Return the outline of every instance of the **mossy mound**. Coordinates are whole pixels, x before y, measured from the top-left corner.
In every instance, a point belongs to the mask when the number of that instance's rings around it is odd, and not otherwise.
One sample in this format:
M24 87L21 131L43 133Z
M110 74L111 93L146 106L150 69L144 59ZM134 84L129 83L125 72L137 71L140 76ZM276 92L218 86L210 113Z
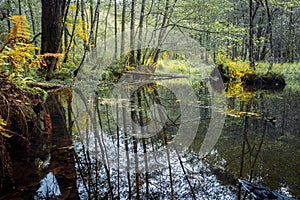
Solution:
M258 75L253 75L245 76L243 79L245 85L247 89L252 90L283 90L286 84L284 77L281 75L276 74L272 73L266 73L268 74Z
M283 90L286 84L284 77L281 75L273 73L260 74L256 74L254 71L248 69L248 68L243 71L240 70L240 68L236 68L231 66L220 64L217 68L216 67L212 73L213 77L215 73L216 75L216 70L218 70L224 83L235 83L239 82L243 83L243 86L249 90Z
M259 74L255 69L251 67L249 62L240 60L233 60L229 58L224 54L217 54L216 61L217 67L213 70L212 74L213 77L220 73L223 82L230 86L231 85L238 84L243 87L248 91L255 90L283 90L286 84L284 77L282 75L268 72L264 74Z
M14 152L22 153L19 155L26 158L32 150L32 138L38 135L46 135L51 133L51 123L50 118L42 99L38 94L34 94L28 91L20 89L8 79L8 75L4 73L0 73L0 118L2 123L0 125L0 178L0 189L7 187L13 183L14 171L12 161Z

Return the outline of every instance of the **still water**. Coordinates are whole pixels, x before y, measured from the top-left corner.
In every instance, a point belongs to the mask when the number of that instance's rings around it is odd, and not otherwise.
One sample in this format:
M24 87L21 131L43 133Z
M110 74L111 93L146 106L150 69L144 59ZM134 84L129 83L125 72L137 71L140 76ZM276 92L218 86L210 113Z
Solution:
M74 123L71 136L63 125L58 123L64 120L56 116L58 127L54 127L56 139L44 145L48 146L47 151L40 155L36 152L34 167L20 167L23 174L29 174L20 177L14 190L1 193L0 199L164 199L249 199L253 198L238 183L239 178L265 186L289 197L300 198L300 112L300 92L288 87L281 91L264 91L248 92L241 96L224 97L218 92L213 93L205 84L195 87L195 98L185 98L186 91L190 92L184 84L175 86L184 90L183 94L161 84L149 83L138 87L127 86L125 96L116 98L107 85L99 87L99 93L95 97L85 98L80 91L75 92L82 100L73 104L73 113Z
M299 109L300 93L287 88L282 91L265 91L247 92L241 96L227 97L221 100L223 94L213 93L204 85L196 89L196 100L186 98L179 92L159 84L149 84L139 87L128 86L125 90L127 95L120 97L110 93L106 94L107 88L100 88L101 93L97 97L87 100L85 108L90 108L84 117L79 110L76 116L84 118L76 127L81 127L81 131L77 132L76 136L78 142L74 144L78 156L77 169L79 193L82 199L120 198L125 199L213 199L251 199L251 195L245 191L238 183L238 179L244 179L265 186L281 193L288 197L300 198L299 166L300 162ZM185 88L185 84L176 87L181 89ZM191 113L190 117L186 117L184 112Z

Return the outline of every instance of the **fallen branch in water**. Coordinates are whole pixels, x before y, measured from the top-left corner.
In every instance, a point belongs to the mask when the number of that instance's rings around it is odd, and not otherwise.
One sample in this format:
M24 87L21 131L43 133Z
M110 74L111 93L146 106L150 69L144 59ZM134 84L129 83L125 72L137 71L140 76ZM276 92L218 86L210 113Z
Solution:
M72 93L68 85L59 84L55 83L35 82L29 82L26 84L30 87L38 87L44 90L48 93L51 94L55 94L62 93L68 96L68 101L69 105L72 101Z
M138 75L151 76L161 77L170 78L188 78L188 76L173 74L169 74L153 73L142 72L132 71L128 71L125 73L130 74L134 74Z

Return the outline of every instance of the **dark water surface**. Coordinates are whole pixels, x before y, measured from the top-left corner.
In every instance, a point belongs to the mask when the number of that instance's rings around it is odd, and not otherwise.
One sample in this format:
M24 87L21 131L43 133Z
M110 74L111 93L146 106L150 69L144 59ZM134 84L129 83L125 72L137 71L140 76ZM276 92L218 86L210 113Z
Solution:
M288 89L278 92L260 91L246 94L242 97L227 97L227 110L212 106L212 96L205 87L198 91L198 101L188 104L200 113L200 121L190 118L193 127L198 122L198 130L191 142L187 148L181 148L171 144L177 144L180 126L188 121L182 120L180 100L166 88L158 86L156 94L150 89L141 88L128 97L130 103L125 105L120 101L107 96L99 97L96 104L95 113L91 111L90 115L97 115L97 120L93 123L100 124L96 129L91 122L86 121L86 128L81 145L76 147L82 167L91 169L91 174L81 174L79 178L79 188L83 198L115 197L139 199L172 199L227 199L250 198L249 194L244 191L238 183L238 177L267 187L277 191L287 196L299 198L300 194L299 172L300 154L299 108L300 94ZM224 114L226 118L222 133L216 144L211 151L203 156L201 149L212 120L213 109L217 112ZM161 130L153 134L149 133L148 125L155 120L163 122L164 126ZM161 116L159 107L153 108L156 103L163 106L165 115ZM83 148L90 154L88 155L82 153ZM90 186L96 187L91 191Z
M248 180L278 191L285 195L300 199L300 92L288 89L278 92L259 91L245 95L242 99L238 97L226 97L227 110L212 106L212 96L205 87L197 89L197 101L187 104L199 113L200 118L187 120L182 118L181 101L171 91L166 88L154 85L140 88L124 99L115 99L109 94L87 99L82 98L82 102L76 102L73 106L75 122L72 137L65 129L66 123L55 129L58 133L54 133L55 138L51 144L44 144L51 149L46 155L36 155L34 167L23 167L25 176L20 176L17 187L11 191L1 192L0 199L133 199L235 199L242 198L250 199L250 195L241 188L238 183L238 178ZM226 117L221 134L212 150L206 154L201 153L201 147L212 120L212 112L217 112ZM197 125L198 130L194 135L187 133L187 139L182 136L178 137L180 126L186 123L192 126ZM187 147L178 145L181 139L183 141L190 140Z

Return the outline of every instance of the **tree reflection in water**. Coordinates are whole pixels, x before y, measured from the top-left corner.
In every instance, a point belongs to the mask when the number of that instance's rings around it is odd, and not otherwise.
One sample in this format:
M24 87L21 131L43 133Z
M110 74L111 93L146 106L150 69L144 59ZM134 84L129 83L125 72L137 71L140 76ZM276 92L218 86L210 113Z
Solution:
M101 199L105 198L114 199L224 199L235 199L235 194L227 186L223 186L213 173L208 162L195 153L191 153L189 148L179 151L176 147L171 145L181 123L180 106L175 96L167 89L154 84L149 84L138 89L129 98L130 106L124 106L124 102L112 99L100 97L91 100L84 106L87 110L85 124L85 130L78 130L80 143L76 143L78 180L79 190L82 199ZM149 124L155 120L158 133L149 134ZM199 110L201 117L206 118L210 113L205 109ZM132 120L127 119L128 111ZM161 106L165 109L165 114L161 111ZM113 103L116 109L110 109ZM77 121L77 128L80 129L78 124L82 122ZM161 105L155 107L154 104ZM112 116L117 116L115 120Z

